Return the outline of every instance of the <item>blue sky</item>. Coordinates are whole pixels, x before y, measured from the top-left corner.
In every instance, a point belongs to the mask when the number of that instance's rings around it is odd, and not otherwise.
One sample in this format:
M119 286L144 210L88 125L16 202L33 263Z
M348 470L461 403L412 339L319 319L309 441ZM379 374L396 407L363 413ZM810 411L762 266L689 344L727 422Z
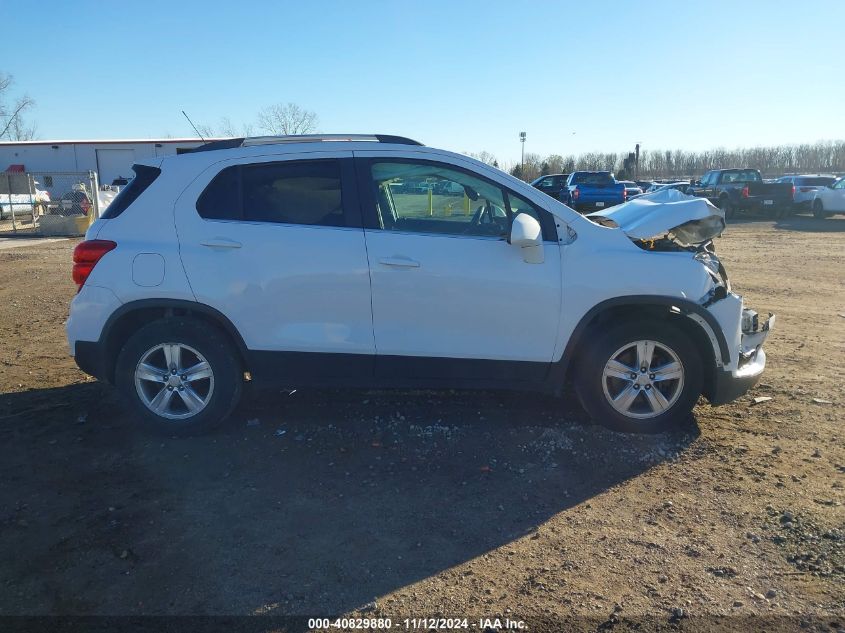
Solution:
M762 2L608 2L398 1L215 2L187 0L149 0L119 8L120 3L1 0L0 71L14 74L17 90L28 92L38 103L31 116L42 139L194 136L180 112L184 108L196 122L215 124L225 115L235 122L252 122L262 106L291 101L317 112L322 132L377 132L407 135L430 145L460 151L491 151L504 162L519 160L518 131L527 131L526 151L567 154L589 151L626 151L639 140L645 149L697 149L845 139L844 2L837 0L783 4Z

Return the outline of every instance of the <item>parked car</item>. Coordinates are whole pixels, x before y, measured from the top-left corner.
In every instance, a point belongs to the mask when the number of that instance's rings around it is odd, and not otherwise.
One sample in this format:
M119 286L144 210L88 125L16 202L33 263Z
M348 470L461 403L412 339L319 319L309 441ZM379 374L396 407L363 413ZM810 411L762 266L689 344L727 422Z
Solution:
M634 196L640 195L645 191L638 184L632 181L617 181L625 186L625 191L626 199L630 199Z
M647 192L655 183L654 181L644 180L637 180L636 183L642 190L643 192Z
M691 195L707 198L722 209L729 220L738 211L764 211L773 215L782 213L792 206L792 185L785 183L764 183L759 171L754 169L720 169L706 172L701 179L691 182L687 192Z
M625 185L617 182L610 171L576 171L569 175L561 200L570 207L580 212L589 211L611 207L624 202L627 196Z
M650 187L646 193L650 193L672 189L673 190L677 190L686 193L690 186L689 181L680 181L682 182L660 183L655 183Z
M434 194L443 195L456 196L465 194L465 188L458 183L449 181L442 181L435 183Z
M774 319L762 320L732 291L711 240L725 228L723 214L704 199L638 206L638 201L587 218L518 179L467 156L430 148L405 138L355 135L235 139L210 143L188 153L151 159L134 166L135 175L74 250L73 278L78 287L66 326L70 348L80 369L115 384L142 419L170 434L189 434L217 425L236 407L247 379L254 386L315 386L493 388L558 392L572 379L585 408L597 422L618 430L652 432L685 422L702 392L714 405L730 401L749 389L763 373L766 357L762 347ZM411 178L458 183L472 202L472 214L432 215L416 196L394 196L390 183Z
M87 191L81 188L75 188L71 191L67 192L61 196L56 213L65 216L71 216L88 215L92 208L92 203Z
M791 175L779 178L774 182L783 183L787 183L791 185L793 190L793 201L792 208L797 211L804 210L811 210L818 188L824 188L832 184L837 180L835 176L813 175Z
M826 187L819 187L816 191L812 206L813 214L815 218L822 219L837 213L845 213L845 178L841 178L832 184Z
M561 194L566 185L569 174L551 174L542 176L529 183L534 187L556 199L561 199Z
M673 183L663 184L655 183L646 191L642 193L634 195L628 197L628 200L647 196L653 193L669 190L676 190L685 193L687 188L689 187L689 182L682 182L680 183Z

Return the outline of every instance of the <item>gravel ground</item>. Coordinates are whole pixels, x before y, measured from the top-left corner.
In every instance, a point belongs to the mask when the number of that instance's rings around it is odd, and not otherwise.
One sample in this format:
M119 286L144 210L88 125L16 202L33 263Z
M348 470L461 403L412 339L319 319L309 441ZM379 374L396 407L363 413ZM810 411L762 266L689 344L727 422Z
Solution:
M573 399L514 393L315 391L249 394L228 425L209 436L181 440L152 436L136 428L113 389L81 374L67 354L63 325L74 289L70 279L71 240L0 251L0 615L363 614L394 617L493 616L548 622L586 616L609 629L646 615L671 627L696 616L781 616L789 628L807 619L845 628L845 450L842 407L845 403L845 217L820 221L798 216L777 222L745 220L731 224L716 245L735 287L755 309L778 313L777 328L768 341L769 366L759 387L731 405L713 409L703 401L696 409L696 426L671 434L645 437L616 434L591 425Z

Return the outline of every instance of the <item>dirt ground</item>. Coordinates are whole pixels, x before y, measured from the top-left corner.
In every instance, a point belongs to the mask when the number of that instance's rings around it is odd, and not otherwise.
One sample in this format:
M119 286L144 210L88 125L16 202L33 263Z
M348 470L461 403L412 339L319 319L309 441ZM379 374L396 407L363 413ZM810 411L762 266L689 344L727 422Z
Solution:
M845 627L845 415L845 218L798 217L779 221L746 220L733 223L716 245L735 287L759 313L776 312L779 319L767 345L769 368L755 391L720 409L699 403L695 427L670 435L626 437L591 425L573 400L514 393L314 391L249 394L228 425L209 436L178 440L154 436L136 427L114 390L83 375L68 356L63 325L75 289L70 279L71 240L0 251L0 614L303 614L321 616L356 613L393 617L496 616L540 622L587 616L612 627L647 614L668 623L714 615L784 616L791 625L816 616L829 626Z

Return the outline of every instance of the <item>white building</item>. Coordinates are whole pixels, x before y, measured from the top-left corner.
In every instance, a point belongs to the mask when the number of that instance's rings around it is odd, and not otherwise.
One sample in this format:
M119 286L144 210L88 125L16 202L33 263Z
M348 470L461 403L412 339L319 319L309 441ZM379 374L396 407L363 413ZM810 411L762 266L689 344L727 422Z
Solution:
M111 184L115 179L133 176L131 167L137 160L181 153L215 139L182 138L178 139L98 140L36 141L0 142L0 173L7 170L37 173L50 172L97 172L100 184Z

